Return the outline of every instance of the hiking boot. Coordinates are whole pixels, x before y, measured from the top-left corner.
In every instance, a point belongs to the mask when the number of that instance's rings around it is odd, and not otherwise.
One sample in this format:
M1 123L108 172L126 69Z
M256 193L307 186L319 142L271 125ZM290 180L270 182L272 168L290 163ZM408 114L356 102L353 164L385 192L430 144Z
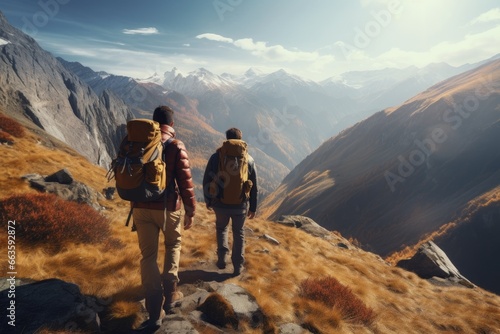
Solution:
M184 296L182 292L178 291L174 291L172 294L172 303L177 301L183 298Z
M163 309L164 310L166 314L171 314L172 307L172 303L181 299L184 297L183 293L177 290L177 282L167 281L163 281L164 296Z
M135 329L134 330L134 331L144 333L153 333L161 327L161 320L157 320L155 321L151 319L149 319L145 321Z
M226 267L226 263L224 258L219 258L216 264L219 269L225 269Z
M245 269L246 268L242 265L239 265L234 267L233 276L239 276Z

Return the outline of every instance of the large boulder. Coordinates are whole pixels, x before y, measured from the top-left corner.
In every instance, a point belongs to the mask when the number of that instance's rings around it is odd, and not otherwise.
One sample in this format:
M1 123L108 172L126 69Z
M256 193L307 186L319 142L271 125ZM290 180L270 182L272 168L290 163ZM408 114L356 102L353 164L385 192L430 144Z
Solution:
M7 320L0 321L0 333L12 333L21 328L23 333L34 333L43 329L50 330L59 330L95 332L99 331L99 319L95 310L89 306L91 302L86 296L82 295L77 285L57 279L50 279L18 286L14 278L4 280L11 283L0 293L0 305L7 310Z
M439 278L446 279L451 282L458 283L470 287L474 286L470 281L460 274L458 270L449 259L445 252L438 247L434 242L428 241L420 246L413 258L401 260L397 263L397 267L399 267L415 273L422 278L427 279Z
M38 174L32 174L24 175L23 178L27 180L32 188L36 189L41 192L52 193L66 200L87 204L97 210L101 210L102 208L98 202L98 198L102 196L102 195L90 187L80 182L74 181L70 172L66 169L62 169L57 172L47 176L43 176Z
M184 298L174 304L173 311L179 315L184 314L189 314L189 320L202 326L210 329L215 333L224 333L229 330L235 331L240 328L242 321L253 328L261 328L265 331L273 326L268 323L270 322L252 295L243 288L237 285L220 283L214 282L208 282L191 293L185 294ZM163 331L171 326L165 319L162 323Z

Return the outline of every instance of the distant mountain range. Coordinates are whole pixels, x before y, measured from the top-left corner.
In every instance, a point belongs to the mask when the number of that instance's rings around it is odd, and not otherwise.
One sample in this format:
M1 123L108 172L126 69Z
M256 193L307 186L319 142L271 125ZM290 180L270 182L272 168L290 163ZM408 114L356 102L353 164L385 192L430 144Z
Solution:
M396 107L386 109L347 129L327 141L292 170L276 191L266 198L265 204L272 220L284 214L307 215L329 230L338 230L343 236L355 238L366 248L384 256L425 239L434 234L439 244L467 277L479 281L487 279L491 284L485 287L500 293L500 264L492 259L500 256L498 216L500 212L500 60L493 60L479 67L441 82Z
M321 82L306 80L282 70L267 74L251 68L241 76L226 73L217 75L203 68L184 75L175 68L162 75L157 74L139 81L158 84L168 90L173 90L198 101L198 110L215 129L222 132L229 127L237 125L247 134L250 142L291 169L325 140L380 110L399 104L439 82L452 76L481 65L482 63L454 67L444 63L429 65L421 69L413 66L403 69L388 68L383 70L348 72Z

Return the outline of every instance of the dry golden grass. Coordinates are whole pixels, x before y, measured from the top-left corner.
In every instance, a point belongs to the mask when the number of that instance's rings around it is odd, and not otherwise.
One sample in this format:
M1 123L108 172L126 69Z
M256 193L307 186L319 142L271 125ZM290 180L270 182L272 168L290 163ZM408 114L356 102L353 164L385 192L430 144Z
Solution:
M324 333L500 333L500 297L478 288L450 287L435 286L402 269L392 267L375 255L356 248L348 249L340 248L330 241L317 238L300 231L258 217L247 222L246 247L246 271L240 276L226 280L250 291L269 318L270 323L278 326L283 323L292 322L304 325ZM112 233L124 243L122 249L110 250L101 244L93 245L70 244L56 254L49 254L40 248L18 248L16 261L18 276L37 280L56 277L79 285L83 293L102 298L108 309L106 323L113 329L129 328L141 320L138 301L142 298L139 269L140 254L136 237L124 224L128 211L128 203L116 199L100 203L107 208L106 214L111 221ZM0 183L0 199L16 194L33 192L20 177L28 173L50 174L63 167L68 168L75 178L98 190L107 187L104 170L91 164L69 149L55 150L36 143L43 140L29 131L23 138L17 139L13 146L0 145L1 166ZM352 290L353 294L375 313L375 317L372 323L363 326L345 318L337 311L300 296L300 285L305 279L331 276ZM199 204L194 226L183 234L183 244L180 271L215 268L216 255L214 214ZM281 242L277 246L261 237L266 233ZM260 329L244 328L245 333L262 333ZM6 255L6 243L1 242L0 251ZM6 272L5 261L1 261L0 271Z

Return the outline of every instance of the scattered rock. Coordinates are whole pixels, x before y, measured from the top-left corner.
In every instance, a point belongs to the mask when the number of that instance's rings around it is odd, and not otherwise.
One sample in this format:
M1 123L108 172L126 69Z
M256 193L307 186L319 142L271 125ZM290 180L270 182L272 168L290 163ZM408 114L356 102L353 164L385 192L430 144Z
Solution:
M252 328L257 328L266 325L267 320L263 312L253 296L247 292L244 288L234 284L227 284L217 283L215 291L227 300L234 310L239 320L248 322Z
M50 279L15 287L15 299L9 296L11 289L7 289L0 292L0 305L10 305L14 310L8 311L7 316L8 321L4 321L0 322L0 332L6 333L11 332L14 327L8 322L14 321L16 328L22 328L23 333L33 333L42 329L61 330L77 330L93 332L99 331L99 319L95 310L90 307L88 302L88 298L81 294L80 289L74 284L68 283L58 279ZM9 311L14 314L13 320L9 319Z
M42 192L52 193L66 200L73 201L80 203L84 203L89 205L98 211L102 209L98 202L98 199L100 194L86 185L80 182L74 181L70 173L65 168L49 176L45 177L38 174L28 174L21 177L29 181L31 187Z
M337 246L340 248L349 249L349 247L346 243L340 242L336 244L338 245Z
M182 314L188 314L193 311L197 309L201 304L203 304L206 299L210 294L207 290L203 289L197 289L195 292L188 295L184 295L186 296L174 304L175 308L179 309Z
M278 245L281 243L278 240L266 234L264 234L263 237L265 240L269 241L274 244Z
M162 319L162 324L160 328L154 334L171 334L175 333L190 334L197 334L199 333L193 326L189 319L181 315L176 314L172 315L168 315Z
M45 183L46 182L55 182L60 184L64 184L68 185L72 183L74 180L70 172L65 168L61 170L44 178Z
M235 330L238 328L239 323L238 318L232 306L224 297L217 293L211 293L201 305L196 309L202 312L202 319L206 321L219 327L226 328L231 328Z
M112 200L114 199L114 195L116 190L116 188L112 187L106 187L108 188L104 188L103 191L107 200Z
M290 323L286 324L284 324L279 327L279 334L306 334L311 333L311 332L296 324Z
M277 223L279 223L291 227L295 227L301 229L310 234L314 236L319 237L326 239L331 239L332 236L330 231L322 227L313 220L308 217L297 215L283 215L278 219Z
M431 282L440 282L439 285L443 284L442 280L437 280L432 278L438 277L437 278L447 279L450 283L461 284L468 287L475 287L472 283L460 274L458 270L449 259L445 253L432 241L428 241L420 246L416 254L412 258L399 261L396 266L415 273L420 277L425 279L433 279Z

